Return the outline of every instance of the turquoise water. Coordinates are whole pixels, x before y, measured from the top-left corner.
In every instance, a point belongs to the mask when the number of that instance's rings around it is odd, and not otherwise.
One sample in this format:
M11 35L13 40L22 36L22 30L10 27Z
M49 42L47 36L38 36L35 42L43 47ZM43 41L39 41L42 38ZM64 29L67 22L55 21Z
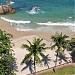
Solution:
M36 29L36 28L38 29L42 27L43 28L54 24L55 25L55 23L59 24L60 25L59 23L61 22L61 23L66 23L66 25L68 24L66 22L72 23L72 26L74 24L74 21L75 21L75 6L74 6L75 0L12 0L12 2L16 2L12 5L11 6L13 6L16 9L16 13L11 15L6 15L2 17L8 18L7 19L11 19L11 20L18 20L19 21L19 20L22 20L22 21L32 21L29 24L19 24L17 23L17 25L16 24L14 24L18 28L26 29L27 28L27 29L30 28L30 29ZM39 7L40 10L37 12L38 13L30 14L31 11L34 6L36 6ZM5 3L5 0L0 0L0 3ZM46 24L41 24L40 26L39 24L36 23L46 23ZM47 22L50 22L48 26ZM47 26L43 26L47 24Z

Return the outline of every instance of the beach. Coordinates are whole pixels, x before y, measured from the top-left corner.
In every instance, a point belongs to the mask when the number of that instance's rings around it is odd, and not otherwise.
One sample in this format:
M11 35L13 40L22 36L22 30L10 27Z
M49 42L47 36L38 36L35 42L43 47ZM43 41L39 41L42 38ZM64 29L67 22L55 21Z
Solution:
M59 0L0 0L1 5L6 5L6 4L11 7L12 7L17 11L13 14L0 15L0 29L7 32L7 33L11 33L9 34L13 35L13 38L11 38L12 43L14 43L14 46L12 47L13 51L13 54L15 58L16 62L14 69L15 73L18 75L24 75L31 74L31 69L34 73L34 66L27 63L22 65L21 66L21 62L25 56L25 55L29 53L26 49L22 49L21 46L22 44L26 44L29 45L27 41L28 39L31 42L33 42L34 38L42 38L43 40L42 42L46 44L46 47L52 47L50 46L53 45L53 40L51 38L52 35L55 35L55 33L61 33L61 31L64 36L65 34L70 37L67 39L72 39L70 38L75 37L75 15L74 17L75 13L73 12L75 12L74 8L75 8L74 4L75 2L74 0L61 0L63 1ZM42 61L43 61L42 64L36 64L36 72L44 70L45 71L46 69L51 70L47 68L51 68L55 66L56 52L55 53L56 48L53 50L52 50L49 48L47 50L42 53L44 53L46 58L44 59L40 56L39 56ZM69 52L65 50L64 52L67 59L67 61L72 61ZM60 58L58 56L57 66L61 64L60 63L63 65L63 64L67 64L62 58L62 63L60 62ZM24 67L27 68L22 71L21 71ZM47 58L48 60L48 64L46 64L47 62ZM7 3L6 1L8 1L8 5ZM33 61L33 56L32 59ZM33 65L33 62L32 63ZM26 65L27 64L29 65Z
M36 35L44 39L49 40L51 39L51 36L57 32L61 33L62 31L62 33L67 35L71 37L75 35L74 34L75 32L73 32L69 29L67 28L69 27L63 26L53 26L53 27L57 29L59 31L53 30L53 32L41 31L32 31L34 30L26 31L16 31L18 30L14 27L10 25L12 24L9 22L3 21L5 20L0 19L0 29L4 30L8 32L13 35L14 38L22 37L23 36ZM52 27L52 26L51 26L51 27Z
M32 42L34 38L38 38L39 37L45 39L42 41L48 45L45 46L50 46L51 42L52 42L51 37L53 35L57 32L53 31L55 32L51 32L37 31L30 31L32 30L28 31L17 31L15 27L14 29L13 25L12 27L10 23L0 19L0 29L5 31L13 35L13 37L12 41L15 45L13 48L16 60L17 64L17 71L15 71L17 75L23 75L30 74L30 72L28 68L21 72L22 68L27 65L23 64L25 65L20 65L22 60L24 57L24 56L29 52L25 50L27 49L23 49L22 50L21 45L25 43L28 44L26 40L28 40ZM56 27L58 26L54 27L57 29L58 28L58 30L64 34L68 35L68 37L69 35L71 39L73 37L75 33L70 30L67 29L66 31L64 25L63 27L61 26L59 27L60 26ZM54 66L54 62L53 62L55 58L55 51L52 51L48 49L48 50L43 53L46 55L50 54L49 55L51 61L49 61L50 65L49 63L49 67L53 67ZM36 70L38 71L43 70L48 68L48 67L43 65L41 66L37 64L36 66ZM67 52L65 52L67 55L67 57L71 57L70 56ZM64 60L63 63L65 63ZM58 63L59 65L59 60Z

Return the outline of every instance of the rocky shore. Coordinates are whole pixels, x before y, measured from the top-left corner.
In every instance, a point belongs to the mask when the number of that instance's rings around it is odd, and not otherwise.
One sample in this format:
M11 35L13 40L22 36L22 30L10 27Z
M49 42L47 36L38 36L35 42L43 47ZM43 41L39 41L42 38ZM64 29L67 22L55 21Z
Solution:
M16 10L10 6L8 5L0 5L0 15L8 14L12 14L16 12Z

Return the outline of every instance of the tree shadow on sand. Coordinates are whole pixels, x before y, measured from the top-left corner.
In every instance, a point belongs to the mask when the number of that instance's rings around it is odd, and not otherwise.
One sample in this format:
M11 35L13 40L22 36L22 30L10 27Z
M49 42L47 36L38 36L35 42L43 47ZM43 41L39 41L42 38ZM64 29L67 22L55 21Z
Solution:
M42 56L43 59L41 60L44 62L44 66L47 66L49 70L49 65L51 60L49 56L49 54L45 56Z
M33 72L33 62L32 58L25 63L27 65L20 71L26 70L24 69L29 68L29 70L32 74Z
M71 58L73 63L75 63L75 50L71 52L71 56L73 56Z
M12 65L11 66L14 71L18 72L18 67L16 62L16 58L14 58L14 61Z
M60 63L59 64L63 63L62 62L62 60L68 63L67 59L69 58L65 57L66 56L61 54L59 55L58 55Z

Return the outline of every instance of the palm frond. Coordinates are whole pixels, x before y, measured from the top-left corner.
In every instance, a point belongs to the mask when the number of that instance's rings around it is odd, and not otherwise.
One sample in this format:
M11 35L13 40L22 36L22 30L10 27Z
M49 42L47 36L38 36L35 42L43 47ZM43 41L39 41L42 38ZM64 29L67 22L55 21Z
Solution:
M38 43L39 44L44 40L39 38L37 39Z
M43 57L44 57L46 56L42 53L39 54Z
M41 47L41 50L44 51L47 49L49 49L49 47Z
M60 49L59 54L65 56L64 51L63 49L63 51L61 50Z
M56 46L56 44L55 44L50 47L52 51Z
M40 43L41 43L43 39L37 38L35 38L33 42L33 44L40 45Z
M47 46L45 45L47 44L43 43L39 45L42 47Z
M38 55L33 56L35 57L36 64L37 63L41 63L42 62L40 58L39 59Z
M28 39L27 41L30 45L31 46L32 45L30 41Z
M28 45L24 44L22 44L21 48L24 48L29 49L30 47Z
M30 59L32 54L30 53L28 54L26 54L25 58L22 60L21 65L27 62L28 60L29 59Z
M63 34L63 38L65 38L65 39L69 37L70 36L64 35Z

